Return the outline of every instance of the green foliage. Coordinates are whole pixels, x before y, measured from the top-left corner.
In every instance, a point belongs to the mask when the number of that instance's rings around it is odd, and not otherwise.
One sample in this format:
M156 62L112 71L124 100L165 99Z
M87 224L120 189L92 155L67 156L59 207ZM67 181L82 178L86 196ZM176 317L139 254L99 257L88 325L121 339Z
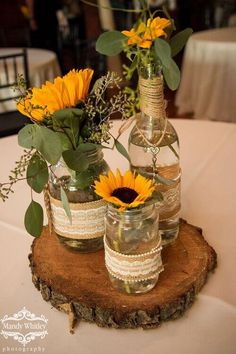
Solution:
M175 60L171 59L169 67L167 67L163 66L163 71L164 77L169 88L174 91L175 90L178 88L180 81L180 71L177 65L174 61Z
M47 183L49 177L47 164L45 160L43 159L36 153L32 157L29 162L27 170L27 182L29 185L35 192L40 193L44 190L43 189Z
M193 31L191 28L186 28L186 29L178 33L170 39L171 54L173 58L175 56L182 50Z
M96 43L96 50L100 53L104 55L110 56L114 56L117 55L122 52L124 44L127 40L127 37L122 34L121 32L117 31L110 31L104 33L100 35Z
M24 221L25 227L28 233L33 236L36 237L40 236L42 231L43 225L43 210L40 204L32 200L29 206L26 211Z
M71 169L78 172L82 172L86 170L88 168L89 164L89 162L85 154L79 150L67 150L62 153L63 158L67 166Z
M32 124L27 124L19 131L18 136L18 143L21 147L29 149L35 147L36 143L36 136L37 126Z
M118 152L123 156L131 163L131 161L128 153L124 146L116 139L114 139L115 146Z
M71 224L72 224L72 217L70 208L67 196L62 186L60 186L60 192L62 204L66 214Z
M82 172L77 174L76 177L76 184L75 184L78 189L82 189L83 190L91 186L94 181L95 177L97 177L96 171L94 169L88 168L88 169Z
M156 38L154 42L154 50L156 58L159 59L163 67L169 68L170 67L171 57L171 49L169 43L164 40L160 38Z
M23 179L24 179L24 175L28 165L31 158L34 153L32 149L28 150L30 151L25 150L19 161L16 161L15 165L16 165L14 169L10 171L10 173L9 178L8 176L9 181L4 183L0 183L0 197L3 201L3 202L7 200L9 197L9 193L14 193L13 186L14 184Z
M57 134L53 131L44 126L37 125L33 125L29 124L21 129L18 135L18 142L20 146L27 148L34 148L42 154L46 161L52 164L56 164L61 156L62 150L61 141Z
M36 125L36 129L35 140L36 144L35 145L36 150L37 150L42 154L46 161L52 164L56 164L61 156L62 149L60 140L56 133L46 127L42 126Z
M85 118L85 117L84 113L82 109L71 108L67 108L58 111L53 114L52 117L53 127L55 131L61 131L68 139L73 147L76 148L78 141L79 134L81 125Z

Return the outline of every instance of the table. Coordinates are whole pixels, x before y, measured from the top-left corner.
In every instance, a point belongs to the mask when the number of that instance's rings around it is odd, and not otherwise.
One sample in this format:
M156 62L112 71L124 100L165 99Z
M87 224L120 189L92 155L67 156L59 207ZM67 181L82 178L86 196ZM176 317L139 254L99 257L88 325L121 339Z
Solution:
M61 70L57 58L56 53L48 50L33 48L27 48L28 61L30 86L35 87L33 86L39 87L48 80L53 81L55 77L61 75ZM18 53L23 49L19 48L0 48L0 55L8 55ZM14 110L15 108L15 102L4 102L6 103L1 103L0 108L1 112L5 111ZM1 91L1 95L3 94Z
M175 103L178 107L178 115L193 112L195 118L202 119L217 120L231 122L236 122L236 101L234 95L236 84L236 27L217 29L199 32L192 35L187 43L184 56L182 70L182 77L179 89L177 93Z
M182 217L192 224L202 227L205 238L215 249L218 254L218 267L202 290L192 308L180 319L163 324L159 329L144 331L140 329L134 330L112 330L98 327L88 323L81 323L73 336L68 333L68 321L66 315L51 308L50 304L43 301L41 295L33 286L27 257L29 253L32 239L26 232L23 225L23 216L30 199L30 191L24 182L19 182L15 189L15 193L4 205L0 201L0 237L1 241L0 256L1 281L0 304L0 318L19 311L24 307L38 315L43 314L48 320L48 335L44 338L30 343L29 347L41 346L45 348L45 353L56 354L70 353L97 354L149 354L153 353L172 354L174 349L175 354L234 354L236 345L236 285L234 272L236 265L235 249L236 211L236 168L234 152L236 148L236 125L228 123L178 119L171 120L179 135L181 147L182 185ZM21 148L17 146L17 136L0 139L0 151L5 151L0 156L0 182L5 181L9 171L20 154ZM119 166L123 172L128 168L128 162L117 153L106 150L105 157L113 170ZM0 336L0 347L17 346L15 341ZM122 143L127 144L128 130L121 138ZM117 131L120 123L115 121L113 131L114 135Z

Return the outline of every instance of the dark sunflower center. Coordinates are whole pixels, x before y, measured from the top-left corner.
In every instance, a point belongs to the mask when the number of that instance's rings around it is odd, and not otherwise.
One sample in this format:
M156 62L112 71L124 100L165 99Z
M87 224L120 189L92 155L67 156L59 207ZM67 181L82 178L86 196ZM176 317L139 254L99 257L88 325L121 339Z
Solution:
M112 193L112 196L116 197L123 202L129 204L133 202L138 195L138 193L134 190L130 188L126 187L116 188Z

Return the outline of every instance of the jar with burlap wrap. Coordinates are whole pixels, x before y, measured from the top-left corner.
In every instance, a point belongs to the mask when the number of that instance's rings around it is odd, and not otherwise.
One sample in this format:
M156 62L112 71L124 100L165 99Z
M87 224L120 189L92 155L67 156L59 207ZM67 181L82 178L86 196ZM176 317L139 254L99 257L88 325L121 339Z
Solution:
M154 178L157 183L157 190L161 192L163 197L163 201L159 211L159 228L162 239L162 245L167 245L173 242L177 237L179 230L180 196L180 183L181 173L179 161L179 142L177 134L173 126L168 120L166 116L166 101L164 100L163 79L159 66L155 64L150 64L139 68L139 75L140 113L136 116L136 122L130 134L129 141L129 152L131 163L131 169L147 177Z
M163 269L161 257L161 239L158 230L158 215L156 206L153 204L120 212L113 206L109 203L105 219L105 235L104 239L105 251L105 261L111 282L115 289L127 293L132 294L145 293L152 289L156 284L160 273Z
M78 173L69 169L62 159L56 165L52 167L49 182L49 193L48 198L50 205L50 215L54 230L62 244L79 252L93 252L103 248L103 240L105 229L104 222L104 218L106 210L106 203L95 194L93 186L94 181L99 175L108 173L109 168L103 157L102 149L98 148L86 153L89 165L84 174ZM69 204L72 221L71 223L63 207L61 199L61 185L66 193ZM83 181L80 177L90 178L88 186L81 188Z

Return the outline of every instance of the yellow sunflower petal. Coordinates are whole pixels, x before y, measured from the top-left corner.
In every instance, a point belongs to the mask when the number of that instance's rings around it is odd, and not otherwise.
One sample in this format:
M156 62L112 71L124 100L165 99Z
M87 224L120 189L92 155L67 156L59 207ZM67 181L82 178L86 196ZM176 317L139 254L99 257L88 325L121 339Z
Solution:
M116 174L116 178L115 176L116 180L116 188L118 188L124 186L123 182L123 178L119 169L117 167Z
M123 177L123 187L125 187L133 189L135 188L135 179L133 173L130 171L126 171Z
M113 191L114 190L116 189L121 186L117 184L116 178L112 171L110 170L108 173L108 177L110 185Z

